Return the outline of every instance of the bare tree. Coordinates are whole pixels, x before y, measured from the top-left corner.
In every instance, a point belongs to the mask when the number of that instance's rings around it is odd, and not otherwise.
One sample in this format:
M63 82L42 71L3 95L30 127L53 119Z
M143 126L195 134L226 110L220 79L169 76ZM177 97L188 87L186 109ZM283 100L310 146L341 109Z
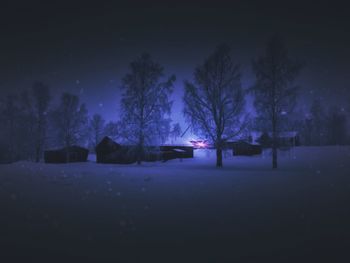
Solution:
M322 105L322 104L320 99L314 99L311 105L310 111L312 124L311 130L313 130L314 131L312 135L313 136L312 143L314 145L321 145L325 143L326 131L326 123L327 119L326 114L324 108L326 106Z
M181 127L179 123L175 123L172 128L171 132L170 133L172 140L172 142L173 144L175 140L176 141L178 137L179 139L180 135L181 137L182 131Z
M328 144L333 145L343 145L347 143L347 123L346 114L345 110L337 106L332 106L329 110L327 121L327 126Z
M31 93L33 100L34 112L35 126L35 158L36 162L39 162L42 155L44 146L46 141L47 123L47 117L48 113L49 105L51 98L50 94L49 87L41 82L36 82L32 87Z
M128 130L128 140L136 144L138 149L137 160L138 164L140 164L145 153L145 144L158 143L168 136L170 127L169 125L170 121L169 115L171 110L172 103L169 99L172 89L173 83L175 80L175 75L163 80L163 67L153 61L149 54L143 54L130 64L130 71L124 77L122 83L122 87L124 91L122 95L122 127Z
M33 159L33 143L34 131L33 127L34 119L32 103L28 92L25 90L17 94L12 93L7 96L2 104L1 116L2 122L2 135L1 139L3 140L2 145L4 149L6 149L9 161L28 159Z
M46 97L48 93L46 87L41 84L35 84L32 88L32 90L24 90L16 94L9 94L2 103L1 116L3 120L2 123L4 124L2 128L3 134L7 141L2 143L3 146L8 149L9 160L27 159L39 161L43 146L46 124L46 118L44 115L47 109L49 98Z
M86 138L88 118L87 115L87 110L84 104L79 104L79 97L75 95L68 93L63 93L61 97L60 103L56 109L52 112L52 118L57 137L57 141L59 145L63 145L64 147L68 147L80 142L84 142Z
M237 136L242 132L245 126L246 118L243 113L245 102L245 95L241 86L241 80L240 67L233 59L230 54L230 48L225 45L221 45L216 49L214 53L207 58L203 64L196 68L194 75L194 82L185 81L184 110L184 114L192 125L192 127L214 143L217 157L216 164L217 167L222 167L222 150L224 142Z
M123 136L122 133L121 124L118 122L113 122L111 121L107 123L104 128L104 134L105 136L109 136L112 139L118 142L125 137L127 137L128 136Z
M19 108L18 97L13 94L9 94L6 98L2 104L2 120L3 125L2 130L5 140L3 143L6 146L4 147L8 153L8 161L11 162L18 159L17 138L18 140L18 118L20 109Z
M103 118L100 114L94 114L89 120L89 138L91 146L92 144L92 146L94 150L104 136L105 123L105 121Z
M301 68L301 64L291 59L281 37L277 35L275 35L268 41L264 55L253 61L253 68L256 78L255 84L252 90L255 96L255 106L259 115L263 116L268 120L272 134L272 167L277 169L277 159L278 137L281 118L283 114L292 112L295 104L298 87L294 85L295 80L299 73Z
M21 159L31 160L35 159L35 149L36 127L36 122L34 104L30 92L27 90L22 90L19 94L19 98L18 102L19 108L16 119L16 123L17 129L15 134L18 145L17 150L18 148L18 158Z

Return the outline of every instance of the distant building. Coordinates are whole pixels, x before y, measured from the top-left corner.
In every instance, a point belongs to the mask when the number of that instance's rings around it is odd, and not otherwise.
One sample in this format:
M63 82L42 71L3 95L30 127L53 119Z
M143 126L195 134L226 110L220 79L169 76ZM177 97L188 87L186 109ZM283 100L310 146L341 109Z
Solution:
M244 141L238 141L232 143L232 150L233 156L240 156L238 155L249 156L258 155L262 154L262 147L259 145L251 144Z
M89 150L85 148L78 146L71 146L65 148L54 150L48 150L44 152L44 157L45 163L62 163L81 162L86 162L88 157Z
M292 147L299 146L300 144L300 137L298 132L296 131L285 131L283 132L279 132L278 135L278 143L279 147ZM263 138L264 137L268 137L270 141L268 144L272 144L272 132L265 133L261 132L255 131L250 133L252 134L251 135L253 143L256 143L261 144L261 141L262 137L265 144L266 142L267 144L267 138Z
M292 147L299 146L300 144L300 142L299 133L295 131L290 131L286 132L280 132L278 136L278 143L280 147L287 146ZM272 136L272 132L268 135Z
M96 155L97 163L107 163L124 164L128 164L133 163L137 161L138 153L138 147L134 145L121 145L115 142L109 137L105 137L96 147ZM170 145L166 146L144 146L144 153L142 157L142 161L150 162L159 161L165 161L178 158L193 158L193 147L187 146L177 146Z

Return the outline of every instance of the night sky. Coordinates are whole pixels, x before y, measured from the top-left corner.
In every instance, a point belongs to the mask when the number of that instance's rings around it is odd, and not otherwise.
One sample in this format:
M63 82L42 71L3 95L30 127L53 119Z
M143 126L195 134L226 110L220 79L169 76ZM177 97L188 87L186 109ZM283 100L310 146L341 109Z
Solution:
M0 26L1 30L0 53L0 67L1 71L0 86L2 95L10 91L30 87L34 81L42 81L48 84L57 95L66 90L80 95L82 101L87 104L90 114L101 113L107 120L116 120L118 116L118 105L120 93L120 80L127 71L129 63L143 52L149 52L153 58L164 66L166 74L176 74L173 114L172 118L183 123L181 98L183 90L183 80L191 78L194 67L202 62L219 43L228 43L233 49L233 54L242 66L243 86L247 88L254 82L251 70L251 60L263 51L267 39L271 34L279 33L284 36L292 55L306 64L298 82L303 87L301 108L308 108L309 98L321 96L328 102L336 102L343 107L347 107L350 95L350 27L349 10L346 5L333 0L329 1L249 1L214 1L206 3L202 1L193 2L185 1L129 1L124 3L116 1L107 2L97 1L93 4L89 4L84 1L58 1L54 4L49 1L13 1L1 4Z

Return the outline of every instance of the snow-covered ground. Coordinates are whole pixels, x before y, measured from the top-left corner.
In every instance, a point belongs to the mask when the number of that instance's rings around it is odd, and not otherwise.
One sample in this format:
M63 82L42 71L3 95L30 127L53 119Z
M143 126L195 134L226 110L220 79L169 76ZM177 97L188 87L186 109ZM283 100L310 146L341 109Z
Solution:
M93 162L69 164L51 164L23 162L0 166L0 262L30 262L35 258L37 262L122 262L318 262L323 259L332 262L349 262L350 256L347 251L350 241L350 147L297 147L289 152L280 152L279 169L272 171L270 155L266 151L262 156L248 157L233 157L229 151L224 158L224 168L215 168L215 152L211 150L195 150L195 159L173 160L164 163L145 163L141 165L113 165L97 164Z

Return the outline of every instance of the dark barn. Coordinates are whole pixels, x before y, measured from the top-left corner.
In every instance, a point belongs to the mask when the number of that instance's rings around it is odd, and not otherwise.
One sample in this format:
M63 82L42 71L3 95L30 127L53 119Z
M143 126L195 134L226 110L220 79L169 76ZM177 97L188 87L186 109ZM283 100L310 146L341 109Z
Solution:
M96 147L95 149L96 155L96 159L97 163L112 163L112 160L114 160L116 156L115 155L116 152L120 150L122 146L119 144L113 141L113 140L106 136L101 141Z
M300 146L300 140L299 133L295 131L288 131L286 132L279 132L277 136L277 144L279 148L289 148L291 147ZM263 132L261 135L257 137L256 142L260 144L263 148L271 148L272 146L272 133Z
M85 148L78 146L72 146L68 147L56 150L49 150L44 152L44 157L45 163L60 163L81 162L86 162L88 157L89 150Z
M97 163L108 163L123 164L127 164L134 163L136 160L136 154L135 147L125 146L123 146L117 143L110 138L106 136L102 140L96 147L95 149L96 155L96 159Z
M107 163L124 164L128 164L133 163L137 161L137 147L128 145L126 146L118 144L108 137L106 137L96 146L96 157L97 163ZM193 147L183 146L162 146L158 147L154 146L145 146L145 152L142 158L142 161L150 162L159 161L165 161L178 158L193 158Z
M163 161L180 158L180 159L185 158L193 158L194 154L193 153L193 147L191 146L160 146L160 149L162 153L162 157Z
M256 145L248 143L243 141L238 141L240 142L234 142L232 145L233 155L236 156L240 155L247 156L258 155L262 153L262 148L260 145Z
M280 132L278 138L278 143L279 147L292 147L299 146L300 144L299 136L298 132L294 131L289 131L291 132Z

